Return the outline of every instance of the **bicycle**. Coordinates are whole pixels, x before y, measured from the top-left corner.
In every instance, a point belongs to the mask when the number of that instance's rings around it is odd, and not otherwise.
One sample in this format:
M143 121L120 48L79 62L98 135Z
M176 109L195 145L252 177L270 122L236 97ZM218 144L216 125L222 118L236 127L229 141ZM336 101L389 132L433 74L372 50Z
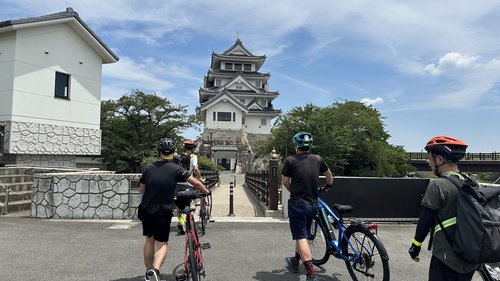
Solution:
M353 207L349 205L343 205L335 204L331 207L340 215L337 216L327 204L322 199L318 198L318 214L313 220L309 229L308 241L313 257L313 264L318 265L325 264L331 256L344 260L348 271L351 277L354 281L365 280L381 280L386 281L390 280L389 257L385 248L377 235L378 225L374 224L368 225L361 221L354 219L350 220L350 224L346 227L344 223L343 215L353 212ZM338 238L337 240L334 232L336 228L338 231Z
M191 190L189 191L181 191L176 193L176 203L180 206L186 206L179 211L183 214L186 214L185 248L185 252L183 264L184 264L184 273L176 274L176 280L179 281L189 280L194 281L198 281L206 275L203 261L202 250L210 249L210 243L206 243L202 244L199 239L193 214L195 209L191 208L190 204L192 200L205 197L204 195L196 191Z
M486 264L482 264L480 268L475 272L473 276L472 281L478 280L489 281L495 281L500 280L500 272L496 271L494 268L494 266Z

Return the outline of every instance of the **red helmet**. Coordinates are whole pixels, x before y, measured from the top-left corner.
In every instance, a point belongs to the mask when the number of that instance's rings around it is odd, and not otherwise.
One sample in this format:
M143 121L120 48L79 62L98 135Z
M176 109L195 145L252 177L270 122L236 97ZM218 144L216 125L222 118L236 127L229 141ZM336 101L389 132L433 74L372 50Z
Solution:
M189 149L190 150L194 149L197 145L197 142L194 140L185 140L183 144L185 149Z
M440 155L444 156L447 159L453 162L457 162L465 156L468 145L462 141L458 139L446 136L436 136L428 141L424 149L429 153Z

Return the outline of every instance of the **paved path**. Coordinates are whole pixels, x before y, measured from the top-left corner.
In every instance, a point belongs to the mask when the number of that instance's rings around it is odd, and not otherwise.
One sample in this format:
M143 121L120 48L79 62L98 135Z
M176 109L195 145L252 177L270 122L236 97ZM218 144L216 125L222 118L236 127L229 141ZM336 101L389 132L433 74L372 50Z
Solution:
M236 217L242 217L246 218L251 217L257 217L257 212L248 193L243 187L245 174L237 174L227 171L225 171L220 174L220 186L216 187L212 194L213 202L213 208L212 215L215 217L223 217L229 215L229 202L230 194L229 190L230 182L234 182L236 179L236 184L233 189L233 200L234 208L233 212Z
M139 281L144 273L142 257L143 238L140 224L136 221L83 221L53 220L13 217L0 217L0 280L37 280L93 281L97 280L130 281ZM301 265L299 274L290 273L285 268L284 257L293 253L294 244L290 236L288 224L284 221L259 223L251 222L254 218L240 218L240 222L224 222L222 217L209 226L207 234L201 238L203 242L210 242L213 248L203 251L207 270L206 281L256 281L302 281L306 279L304 269ZM379 235L386 247L390 257L391 280L400 281L425 281L430 257L428 251L422 250L421 263L412 262L406 252L414 231L415 225L381 225ZM183 257L183 246L184 236L176 235L176 225L172 224L168 258L161 270L161 280L175 281L175 273L179 271ZM317 269L321 281L351 281L343 262L332 257L325 266ZM260 220L272 221L268 217Z

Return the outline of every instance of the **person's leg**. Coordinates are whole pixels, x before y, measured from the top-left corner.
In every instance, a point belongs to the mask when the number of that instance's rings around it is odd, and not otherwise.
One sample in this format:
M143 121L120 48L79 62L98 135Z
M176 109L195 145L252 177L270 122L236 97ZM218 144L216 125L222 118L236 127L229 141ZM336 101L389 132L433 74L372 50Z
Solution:
M154 268L159 270L164 262L166 258L168 251L168 242L163 242L155 241L155 245L154 258L153 266Z
M146 269L146 271L150 270L153 266L155 246L155 241L153 237L145 237L144 252L144 261Z

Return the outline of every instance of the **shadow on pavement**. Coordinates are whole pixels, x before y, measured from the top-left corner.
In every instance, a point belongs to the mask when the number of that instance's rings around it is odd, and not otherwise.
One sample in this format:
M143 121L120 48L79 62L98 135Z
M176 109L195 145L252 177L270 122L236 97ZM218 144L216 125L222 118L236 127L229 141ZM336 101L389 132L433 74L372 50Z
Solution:
M305 273L302 269L299 273L294 273L290 272L286 269L279 269L277 270L272 270L271 272L265 271L259 271L252 277L256 280L265 281L297 281L301 280L301 276L304 275L305 277ZM326 274L326 270L321 267L316 267L316 273L320 280L325 281L341 281L341 280L333 276Z

